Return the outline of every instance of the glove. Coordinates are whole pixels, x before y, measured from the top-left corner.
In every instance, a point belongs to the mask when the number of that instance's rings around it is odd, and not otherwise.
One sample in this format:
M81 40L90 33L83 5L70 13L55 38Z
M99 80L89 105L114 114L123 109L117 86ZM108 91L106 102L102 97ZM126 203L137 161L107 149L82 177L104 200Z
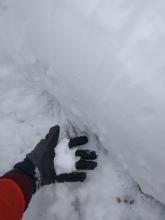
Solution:
M32 162L34 166L38 168L41 182L40 181L41 186L48 185L52 183L55 183L56 173L55 174L54 161L55 153L54 149L56 146L58 142L60 131L60 130L59 126L55 126L50 129L48 134L46 135L45 139L42 139L37 145L32 152L27 155L27 158Z
M19 163L14 166L14 169L21 171L27 175L31 181L34 187L33 193L39 188L43 186L51 184L57 182L83 182L86 178L86 173L84 172L72 172L74 173L56 175L55 166L54 168L55 147L57 146L60 132L60 128L59 126L55 126L50 129L49 132L44 139L40 141L32 152L28 154L23 162ZM75 156L79 156L81 159L77 162L75 166L77 170L94 170L97 165L98 164L94 161L97 157L96 153L93 150L92 152L87 150L77 150L75 154ZM81 136L83 137L78 137L71 139L70 140L69 144L69 148L71 148L86 144L88 142L88 138L85 136ZM36 178L34 170L37 168L39 170L40 178L40 180L38 184L38 179Z

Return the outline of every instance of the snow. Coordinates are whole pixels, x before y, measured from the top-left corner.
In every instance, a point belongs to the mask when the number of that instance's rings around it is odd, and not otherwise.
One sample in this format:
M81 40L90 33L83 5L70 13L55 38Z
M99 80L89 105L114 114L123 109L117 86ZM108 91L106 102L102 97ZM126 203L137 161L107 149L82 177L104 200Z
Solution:
M82 219L104 220L102 219L125 220L131 219L140 220L164 220L165 207L160 202L165 202L165 152L164 148L165 138L165 121L164 117L165 107L165 79L164 75L165 47L164 37L165 33L165 4L163 0L156 1L152 0L85 0L81 1L33 0L20 1L0 0L0 123L0 175L12 168L13 164L25 157L26 153L30 152L40 139L44 137L50 126L57 124L61 125L61 139L86 132L91 139L87 149L97 150L99 167L93 172L89 172L87 181L82 184L58 184L45 187L34 196L29 208L24 217L25 220L37 219L64 220L70 218L74 220ZM154 196L157 200L140 194L137 183L139 183L143 191ZM124 203L118 203L117 198L130 201L134 200L134 204Z
M55 149L55 155L56 155L54 160L54 164L57 176L58 175L64 173L71 173L75 171L76 170L75 165L75 163L79 160L75 155L76 150L74 149L69 149L69 147L68 145L70 140L66 138L59 143Z

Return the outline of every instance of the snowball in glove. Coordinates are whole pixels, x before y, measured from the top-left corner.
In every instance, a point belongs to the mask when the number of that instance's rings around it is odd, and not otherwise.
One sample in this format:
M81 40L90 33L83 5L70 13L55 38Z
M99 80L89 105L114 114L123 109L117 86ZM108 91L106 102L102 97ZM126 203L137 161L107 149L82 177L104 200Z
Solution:
M64 173L68 173L75 172L77 168L78 169L87 170L93 169L97 166L96 162L90 161L87 160L95 160L97 157L96 153L92 151L86 150L77 150L75 147L79 145L84 144L88 142L88 140L86 136L82 137L80 137L72 139L64 139L59 143L55 149L55 156L56 154L54 161L56 172L57 175Z
M18 163L14 166L14 169L22 173L27 175L33 186L33 193L42 186L51 184L57 182L82 182L86 179L86 174L84 170L92 170L98 165L94 160L98 157L94 151L82 150L73 150L71 152L68 150L85 144L88 142L88 138L85 136L73 138L69 140L64 139L58 146L56 154L57 158L55 161L55 165L54 167L55 149L58 143L60 132L60 126L56 126L51 128L45 138L40 141L31 153L30 152L22 162ZM36 177L36 168L39 172L40 180ZM80 158L80 161L75 160L74 155ZM76 172L79 170L83 170L82 172ZM70 155L69 157L65 155Z

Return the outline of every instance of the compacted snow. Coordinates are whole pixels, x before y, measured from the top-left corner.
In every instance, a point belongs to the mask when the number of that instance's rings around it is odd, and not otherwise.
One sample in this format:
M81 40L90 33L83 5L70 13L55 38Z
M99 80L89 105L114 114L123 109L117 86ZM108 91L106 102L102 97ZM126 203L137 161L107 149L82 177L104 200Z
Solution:
M51 125L60 124L62 130L60 140L69 136L73 137L77 135L88 134L91 142L85 147L97 151L99 156L98 161L99 166L95 171L89 172L87 181L82 184L57 184L44 188L34 196L29 208L24 217L25 220L40 219L55 220L87 220L91 219L96 220L110 219L115 220L152 220L165 219L165 189L165 96L165 79L164 75L165 65L165 4L163 0L85 0L81 1L63 0L30 0L20 1L0 0L0 139L0 175L12 168L13 164L22 159L46 133ZM155 196L156 200L139 192L138 182L145 193Z
M58 175L64 173L71 173L75 171L76 171L75 163L81 158L75 156L76 149L69 149L69 139L65 138L59 143L55 149L55 153L56 155L54 161L54 165L56 170L56 174Z

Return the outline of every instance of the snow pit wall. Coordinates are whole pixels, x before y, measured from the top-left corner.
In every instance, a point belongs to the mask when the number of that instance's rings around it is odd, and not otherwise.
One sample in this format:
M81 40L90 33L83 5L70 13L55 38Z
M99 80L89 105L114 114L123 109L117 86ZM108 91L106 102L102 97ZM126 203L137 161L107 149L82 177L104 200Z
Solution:
M41 79L33 73L30 77L40 81L40 85L56 96L66 110L82 120L88 127L99 135L108 151L116 154L123 165L141 185L144 191L151 194L161 201L165 202L165 180L165 116L165 101L164 92L165 79L164 75L165 65L165 47L164 38L165 32L164 27L165 19L164 15L165 9L165 3L161 1L133 0L134 1L111 0L57 1L31 0L25 1L15 0L2 14L0 24L3 28L4 32L0 34L0 39L5 51L9 51L19 65L35 65L39 63L46 67L41 73Z

